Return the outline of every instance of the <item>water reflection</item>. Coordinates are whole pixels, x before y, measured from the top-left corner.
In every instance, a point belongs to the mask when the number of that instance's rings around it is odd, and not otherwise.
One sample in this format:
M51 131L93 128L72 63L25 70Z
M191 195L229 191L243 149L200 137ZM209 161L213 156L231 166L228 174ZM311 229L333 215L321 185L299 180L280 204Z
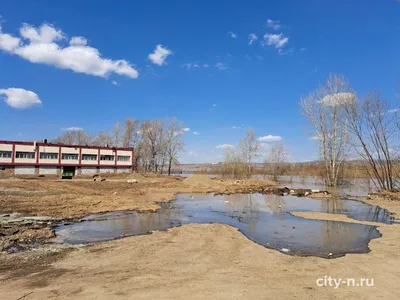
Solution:
M162 205L161 209L154 213L120 212L115 212L87 217L80 222L72 225L61 226L56 229L56 242L64 242L73 244L103 241L125 236L143 234L156 230L162 230L190 223L221 223L230 225L237 228L250 239L264 246L292 254L328 257L331 252L335 256L340 256L346 253L352 253L369 252L368 243L371 239L381 236L374 226L367 226L363 225L330 221L309 220L293 216L288 212L295 211L310 211L345 214L353 218L360 220L390 223L391 219L386 210L359 202L333 199L316 200L298 197L255 194L217 195L178 195L176 201Z

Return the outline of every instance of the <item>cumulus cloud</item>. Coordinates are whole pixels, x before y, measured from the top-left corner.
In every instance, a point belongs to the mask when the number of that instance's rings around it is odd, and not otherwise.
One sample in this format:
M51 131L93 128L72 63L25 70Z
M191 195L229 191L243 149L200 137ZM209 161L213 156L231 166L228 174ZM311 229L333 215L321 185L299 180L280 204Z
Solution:
M269 46L274 46L278 49L279 49L287 45L289 38L284 36L284 34L283 33L277 34L268 34L268 33L264 35L264 37L265 43Z
M194 130L193 135L199 135L200 133L195 131Z
M18 48L21 42L19 38L14 37L9 34L2 33L2 28L0 23L0 49L5 50L3 51L11 52Z
M236 37L238 36L234 33L230 31L229 33L228 31L229 36L234 39L238 38Z
M279 20L274 20L268 19L266 25L266 27L271 28L275 30L279 30L280 29L282 25L281 25Z
M185 132L190 131L190 128L184 128L183 131Z
M399 109L397 108L393 109L392 109L387 112L391 113L395 113L399 112Z
M217 62L215 65L216 68L220 70L225 70L228 68L221 62Z
M28 108L42 104L42 102L39 98L37 94L31 91L20 88L9 88L7 89L0 89L0 96L4 95L4 99L8 106L18 109L24 109Z
M111 83L114 85L119 85L117 81L113 80Z
M321 103L325 105L334 107L340 105L350 104L354 101L356 97L354 93L337 93L335 94L327 95L322 98Z
M79 127L71 126L73 127L61 128L61 130L66 131L81 131L85 130L81 127Z
M234 145L230 144L219 144L221 145L217 145L216 148L219 149L224 149L236 147Z
M166 60L168 56L172 54L172 50L171 52L169 49L165 48L160 44L158 45L157 45L153 53L149 54L148 57L152 63L161 66L166 64L165 60Z
M281 136L265 135L267 136L259 137L257 140L261 142L265 142L278 141L282 140L282 137Z
M258 39L257 35L255 33L251 33L248 35L249 43L250 45Z
M44 24L37 28L25 23L20 29L20 38L11 36L11 35L2 33L0 27L0 49L12 54L17 55L33 63L45 64L58 68L71 70L78 73L102 77L106 77L112 73L133 78L138 78L138 72L127 60L114 60L102 57L98 49L88 46L85 37L75 36L70 39L68 45L63 45L63 41L67 40L66 35L60 30L49 24Z

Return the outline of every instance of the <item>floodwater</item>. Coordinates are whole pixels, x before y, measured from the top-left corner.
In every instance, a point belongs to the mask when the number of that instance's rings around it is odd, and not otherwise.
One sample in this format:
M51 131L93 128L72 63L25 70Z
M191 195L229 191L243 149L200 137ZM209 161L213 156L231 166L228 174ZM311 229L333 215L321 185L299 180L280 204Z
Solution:
M127 236L146 234L156 230L164 230L185 224L195 223L199 224L212 223L220 223L229 225L236 228L250 239L259 244L292 255L309 255L323 257L338 257L348 253L364 253L369 252L368 244L370 240L381 236L375 226L371 226L333 221L310 220L293 216L288 212L297 211L309 211L345 214L352 218L363 221L371 221L391 224L393 220L387 210L355 201L331 199L316 200L291 196L282 196L257 194L213 195L190 195L182 194L177 196L176 200L169 203L163 203L162 208L155 212L140 213L132 211L121 211L89 216L75 223L68 225L61 225L56 228L56 237L54 241L60 243L80 244L104 241Z

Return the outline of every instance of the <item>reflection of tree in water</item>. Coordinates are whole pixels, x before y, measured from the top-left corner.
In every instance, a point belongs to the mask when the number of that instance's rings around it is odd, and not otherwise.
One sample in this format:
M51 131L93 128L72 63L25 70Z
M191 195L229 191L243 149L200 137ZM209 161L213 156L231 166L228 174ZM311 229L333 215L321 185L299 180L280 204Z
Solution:
M235 194L225 198L229 201L227 204L231 213L230 217L237 217L239 222L248 224L248 230L251 232L256 232L257 228L257 223L259 222L260 214L260 210L259 195L247 194Z
M324 221L324 225L320 227L323 229L320 237L316 237L321 240L322 251L335 253L339 252L343 252L363 246L367 245L370 239L372 238L375 228L374 226L368 226L364 225L333 221Z
M389 222L391 218L388 211L378 206L373 206L365 204L360 202L359 205L354 205L355 201L348 201L332 198L334 199L326 199L322 200L322 212L337 214L339 213L349 215L349 216L363 221L380 222Z
M277 216L280 220L284 220L285 212L283 208L285 204L285 197L277 195L270 194L268 195L264 195L265 201L267 205L267 212Z
M370 226L358 225L343 222L329 221L325 221L322 227L321 237L322 241L322 246L327 252L343 250L367 244L373 233L374 227ZM362 214L369 213L372 207L365 206L354 206L352 202L348 202L334 198L332 199L326 199L322 200L321 210L322 212L335 214L342 213L346 214L352 210L359 210L361 207L361 211L357 212Z
M174 224L178 225L182 222L176 222L176 220L180 221L179 220L178 216L183 216L183 208L178 207L171 209L161 209L155 212L135 213L127 216L123 218L123 232L130 233L144 233L150 231L172 227L171 222L175 221Z

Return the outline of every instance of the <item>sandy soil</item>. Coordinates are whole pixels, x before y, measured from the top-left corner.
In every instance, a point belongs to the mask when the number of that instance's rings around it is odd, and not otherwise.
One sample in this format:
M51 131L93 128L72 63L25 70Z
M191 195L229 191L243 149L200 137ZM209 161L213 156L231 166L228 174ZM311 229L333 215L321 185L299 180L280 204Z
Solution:
M44 245L35 250L12 254L0 254L0 294L2 299L18 299L26 295L25 299L206 299L400 299L400 291L398 284L400 277L400 225L382 225L378 228L384 237L372 240L370 244L371 252L367 254L354 254L335 259L290 256L261 246L249 240L234 228L221 224L199 225L192 224L148 235L127 238L78 248ZM358 281L362 278L374 279L374 287L349 287L341 284L338 288L317 286L316 280L325 276L340 278L353 278ZM373 199L366 202L383 207L400 216L400 203L384 199ZM162 183L171 186L171 193L176 188L175 183Z
M78 218L90 214L118 210L154 210L160 207L157 202L172 201L177 193L202 193L206 192L231 193L249 192L274 185L274 182L257 180L245 180L241 181L229 180L223 181L215 179L204 180L203 175L198 175L197 179L185 180L180 177L156 176L140 177L137 183L128 183L126 178L109 178L101 182L95 182L90 179L61 180L53 179L12 179L0 180L0 212L16 212L64 218ZM129 176L129 178L137 178L137 176Z
M289 213L295 216L307 219L320 220L337 221L349 223L354 223L373 226L390 226L392 225L374 222L362 221L356 220L342 214L334 214L318 212L298 212L294 211L296 212L291 212Z

